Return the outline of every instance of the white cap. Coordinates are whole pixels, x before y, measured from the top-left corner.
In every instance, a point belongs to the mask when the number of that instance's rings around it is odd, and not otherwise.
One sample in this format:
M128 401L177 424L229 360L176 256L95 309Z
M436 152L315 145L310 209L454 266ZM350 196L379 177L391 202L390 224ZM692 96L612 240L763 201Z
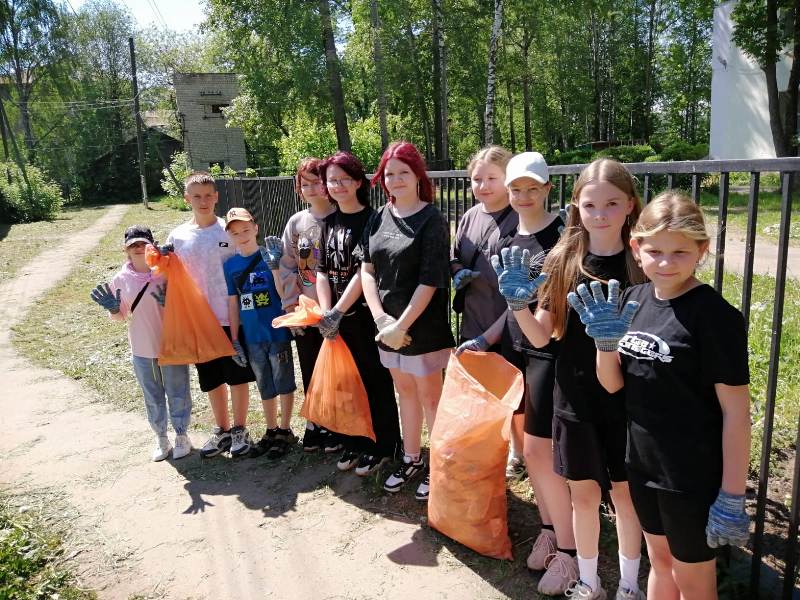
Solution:
M511 158L506 167L505 185L507 186L517 179L523 177L529 177L543 184L549 182L549 171L548 166L542 154L535 152L526 152L515 155Z

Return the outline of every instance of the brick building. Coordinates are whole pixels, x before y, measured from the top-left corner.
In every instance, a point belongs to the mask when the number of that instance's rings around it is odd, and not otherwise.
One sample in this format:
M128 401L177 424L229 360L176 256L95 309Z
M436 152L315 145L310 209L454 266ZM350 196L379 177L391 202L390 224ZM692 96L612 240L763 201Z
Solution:
M247 167L244 137L240 128L227 128L222 108L229 106L234 98L238 96L239 90L237 75L233 73L174 73L174 83L179 120L183 134L184 148L188 155L192 169L207 169L214 163L241 172Z

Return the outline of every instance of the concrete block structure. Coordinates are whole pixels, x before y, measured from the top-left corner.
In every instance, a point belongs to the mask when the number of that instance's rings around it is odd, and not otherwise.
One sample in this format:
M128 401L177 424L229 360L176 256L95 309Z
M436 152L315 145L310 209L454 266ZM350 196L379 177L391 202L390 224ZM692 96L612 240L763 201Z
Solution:
M227 127L222 109L228 106L239 93L239 87L237 75L233 73L174 73L174 83L179 120L183 134L184 148L187 153L192 168L206 170L214 163L229 167L236 171L244 171L247 165L244 138L241 129Z

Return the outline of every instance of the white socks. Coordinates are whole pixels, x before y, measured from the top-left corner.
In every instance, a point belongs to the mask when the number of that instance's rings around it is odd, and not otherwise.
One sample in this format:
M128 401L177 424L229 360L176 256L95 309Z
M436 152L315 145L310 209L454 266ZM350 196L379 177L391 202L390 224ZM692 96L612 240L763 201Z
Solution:
M630 559L626 557L621 552L619 553L620 575L620 585L630 591L636 592L639 588L638 581L638 575L641 556L634 559Z
M419 462L421 453L412 454L407 452L403 454L407 462L415 463Z
M598 579L597 574L598 560L598 556L591 558L584 558L579 555L577 557L580 580L594 590L598 589Z

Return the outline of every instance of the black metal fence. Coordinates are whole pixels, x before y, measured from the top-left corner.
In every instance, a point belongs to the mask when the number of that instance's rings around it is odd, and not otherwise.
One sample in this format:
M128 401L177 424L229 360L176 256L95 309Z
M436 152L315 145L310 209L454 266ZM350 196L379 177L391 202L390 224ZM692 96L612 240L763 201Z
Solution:
M787 280L787 267L794 188L800 169L800 157L783 159L635 163L626 165L639 180L641 197L646 204L661 189L680 187L688 192L696 202L700 202L703 180L709 175L718 176L716 239L713 284L717 291L722 292L729 207L731 173L749 173L746 210L747 218L740 308L749 326L750 320L761 179L763 173L779 173L781 200L776 262L774 266L775 282L768 371L765 398L758 399L763 405L764 427L755 501L755 525L750 547L752 554L748 597L774 596L775 582L766 589L762 577L766 569L763 560L767 503L786 505L783 499L768 499L768 489L779 372L781 367L796 369L800 355L788 362L780 353ZM220 201L217 209L223 215L231 206L244 206L252 212L263 233L280 235L289 217L301 208L292 177L245 178L234 177L219 180ZM430 171L436 187L435 204L447 218L453 232L462 215L475 204L466 171ZM788 527L786 531L783 573L777 574L782 580L780 596L785 599L791 598L796 587L798 525L800 517L800 464L796 452L800 445L800 420L796 436ZM585 165L560 165L549 168L554 187L548 200L548 209L563 208L569 201L574 181ZM371 203L377 207L385 201L382 190L377 186L371 190Z

